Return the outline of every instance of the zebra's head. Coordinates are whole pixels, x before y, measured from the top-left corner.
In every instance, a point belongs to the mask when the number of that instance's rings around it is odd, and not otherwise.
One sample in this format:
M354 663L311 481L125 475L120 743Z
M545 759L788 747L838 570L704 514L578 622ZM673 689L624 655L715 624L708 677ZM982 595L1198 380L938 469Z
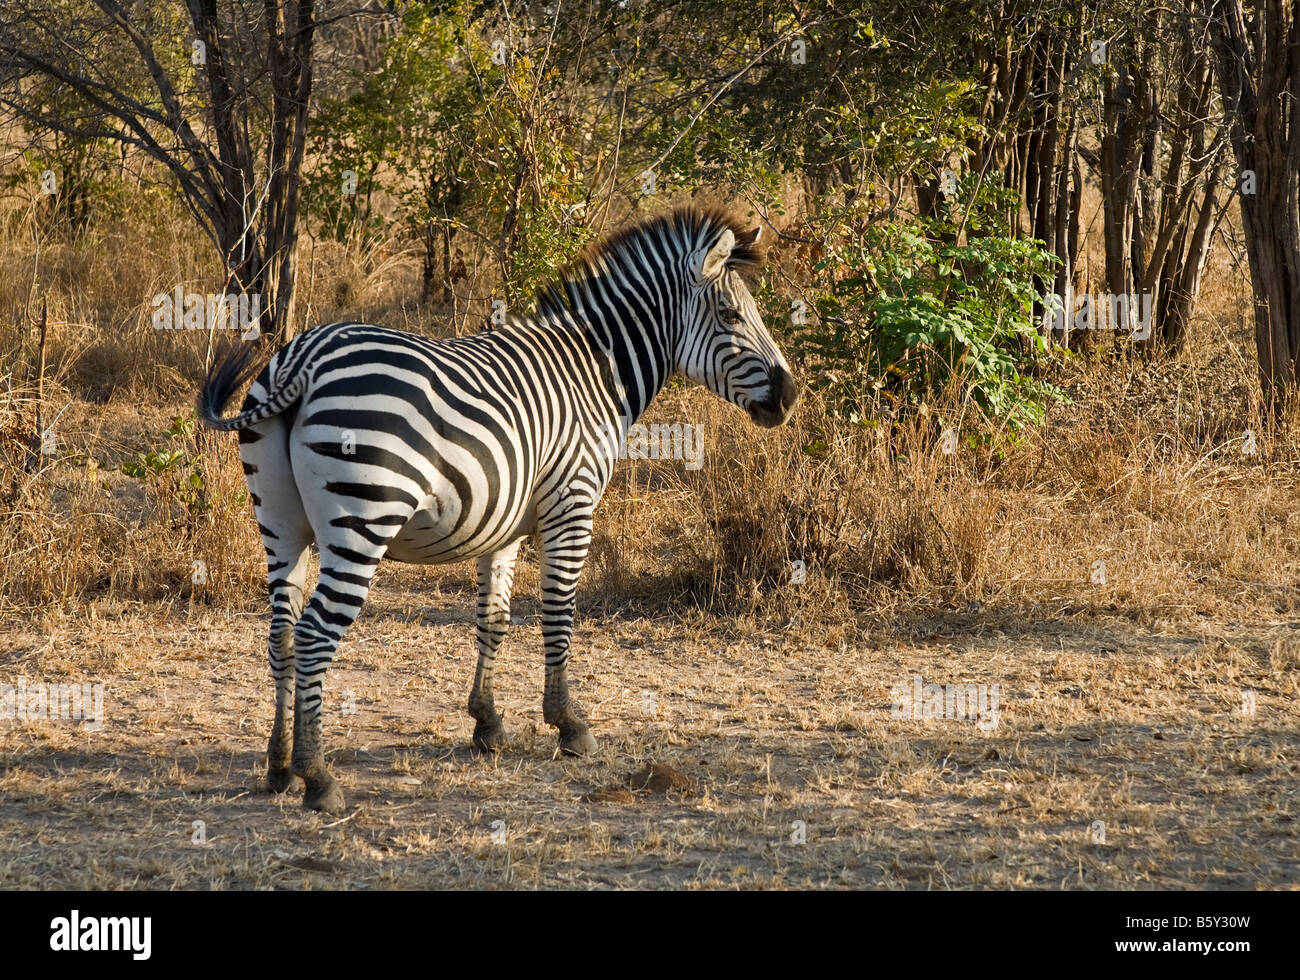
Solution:
M760 260L758 245L761 228L738 232L730 220L710 212L702 215L687 225L694 234L688 253L685 280L687 295L680 338L675 356L676 368L692 380L702 383L718 396L739 406L759 425L771 428L788 420L797 399L797 389L789 367L765 326L739 270L757 265Z

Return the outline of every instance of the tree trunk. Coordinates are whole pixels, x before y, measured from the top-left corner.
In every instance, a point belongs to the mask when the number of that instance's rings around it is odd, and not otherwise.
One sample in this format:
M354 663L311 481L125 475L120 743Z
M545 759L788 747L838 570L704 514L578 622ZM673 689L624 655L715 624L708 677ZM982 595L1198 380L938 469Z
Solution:
M1256 6L1248 29L1240 0L1203 0L1233 152L1236 160L1241 212L1254 300L1255 327L1261 382L1268 402L1277 409L1286 390L1297 384L1300 356L1300 122L1295 119L1300 96L1300 21L1291 2L1264 0ZM1252 176L1255 194L1249 193Z

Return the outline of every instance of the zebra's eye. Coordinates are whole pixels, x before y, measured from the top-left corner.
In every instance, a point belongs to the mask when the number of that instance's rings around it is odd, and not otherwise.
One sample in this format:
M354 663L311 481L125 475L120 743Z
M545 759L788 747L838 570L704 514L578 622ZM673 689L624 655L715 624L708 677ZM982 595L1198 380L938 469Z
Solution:
M742 314L736 309L727 308L720 311L720 317L725 323L734 324L740 323L743 318Z

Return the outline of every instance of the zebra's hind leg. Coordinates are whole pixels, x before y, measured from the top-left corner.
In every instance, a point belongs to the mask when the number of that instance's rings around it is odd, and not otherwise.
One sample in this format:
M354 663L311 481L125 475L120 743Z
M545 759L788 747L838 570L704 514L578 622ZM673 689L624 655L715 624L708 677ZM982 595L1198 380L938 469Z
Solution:
M477 563L478 596L476 622L476 634L478 658L473 686L469 697L468 710L476 722L473 738L474 748L485 752L499 752L508 742L501 715L494 708L493 675L496 653L508 629L510 604L516 560L522 538L493 554L482 556Z
M293 629L302 612L303 594L309 548L304 542L294 555L289 553L294 549L285 542L276 541L276 552L268 548L268 580L272 610L272 616L269 640L269 660L276 693L275 717L268 746L267 788L271 793L280 793L297 786L298 780L291 771L294 671Z
M267 582L272 615L268 643L268 658L275 689L275 714L268 746L267 788L275 794L289 789L297 782L291 771L293 700L293 629L302 612L309 548L314 536L299 494L287 453L287 428L284 418L274 417L256 427L239 431L240 455L267 557Z
M540 528L542 614L545 658L544 720L559 729L559 748L567 755L587 755L598 747L581 708L570 698L567 680L567 664L570 650L577 583L590 546L591 534L591 507L574 510L571 503L554 526Z
M305 781L304 807L336 813L344 809L344 795L325 764L322 743L323 681L342 637L359 614L367 596L373 574L392 537L409 518L409 513L367 519L354 515L341 516L316 529L322 564L318 584L293 630L296 690L291 770Z

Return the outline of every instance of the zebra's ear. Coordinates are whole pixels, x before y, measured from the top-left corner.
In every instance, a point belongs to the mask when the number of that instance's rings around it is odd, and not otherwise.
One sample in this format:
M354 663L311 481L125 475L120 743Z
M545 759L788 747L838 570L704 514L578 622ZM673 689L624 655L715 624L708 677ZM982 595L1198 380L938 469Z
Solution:
M762 264L764 256L763 246L759 244L762 230L760 224L749 231L740 233L736 238L736 242L728 261L729 266L743 271L756 267Z
M730 229L726 229L712 248L695 253L693 271L696 281L702 283L718 276L726 265L736 245L736 237Z

